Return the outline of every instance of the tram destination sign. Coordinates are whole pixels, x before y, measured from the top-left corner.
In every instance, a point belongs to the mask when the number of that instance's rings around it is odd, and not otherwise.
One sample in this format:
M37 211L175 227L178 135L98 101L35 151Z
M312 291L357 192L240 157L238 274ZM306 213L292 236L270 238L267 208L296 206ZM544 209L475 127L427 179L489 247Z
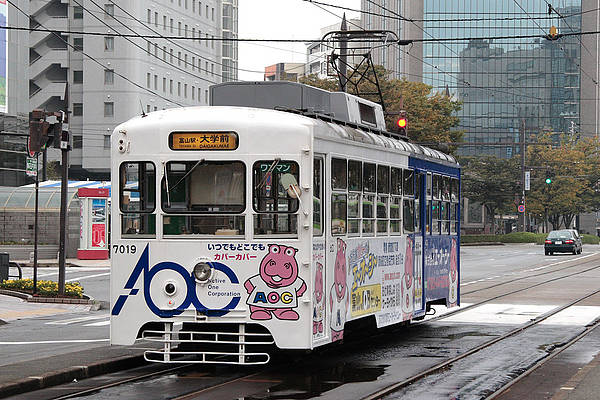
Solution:
M169 147L173 150L234 150L238 148L238 135L234 132L172 132L169 137Z

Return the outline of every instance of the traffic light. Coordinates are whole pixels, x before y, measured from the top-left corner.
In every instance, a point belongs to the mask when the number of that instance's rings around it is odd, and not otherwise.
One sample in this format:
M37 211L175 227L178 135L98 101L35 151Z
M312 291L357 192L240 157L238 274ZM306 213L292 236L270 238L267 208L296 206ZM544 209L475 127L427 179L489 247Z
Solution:
M552 183L552 175L551 171L547 170L549 171L546 171L546 176L545 183L549 185Z
M46 113L42 110L37 110L37 109L30 112L29 117L29 152L32 153L38 152L42 150L46 143L48 128L49 130L49 123L45 119Z
M400 111L398 115L398 119L396 121L395 128L396 132L403 136L407 136L408 124L407 115L406 111L402 110L403 111Z

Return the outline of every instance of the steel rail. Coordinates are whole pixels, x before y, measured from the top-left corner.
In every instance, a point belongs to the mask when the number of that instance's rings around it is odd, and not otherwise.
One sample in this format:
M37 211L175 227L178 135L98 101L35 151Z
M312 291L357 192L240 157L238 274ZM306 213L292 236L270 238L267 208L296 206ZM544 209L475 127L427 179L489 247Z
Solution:
M600 293L600 288L574 300L562 306L557 307L506 333L473 348L457 356L453 357L430 368L422 372L404 380L388 386L362 398L362 400L375 400L391 394L431 374L436 373L450 366L457 361L464 359L499 342L518 334L538 324L552 316L588 298Z

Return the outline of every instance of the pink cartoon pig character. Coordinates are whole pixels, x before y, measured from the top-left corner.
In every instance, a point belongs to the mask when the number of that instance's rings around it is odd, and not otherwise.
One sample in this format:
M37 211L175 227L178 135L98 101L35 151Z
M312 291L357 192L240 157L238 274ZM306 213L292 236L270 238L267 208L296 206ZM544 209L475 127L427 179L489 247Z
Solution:
M458 293L458 280L457 257L457 242L456 238L452 238L451 247L450 257L449 280L449 295L448 302L450 306L456 305L457 301Z
M273 313L278 320L299 320L299 315L294 309L299 305L297 300L306 290L306 284L298 275L298 266L295 256L297 249L283 245L269 244L269 253L262 259L259 269L259 274L251 277L243 284L249 295L247 301L251 313L250 318L254 320L271 320Z
M323 275L323 265L317 262L316 266L314 286L313 303L313 335L315 335L323 333L323 322L325 310L324 292Z
M414 262L413 251L413 240L409 237L407 237L406 246L404 273L402 280L402 301L401 307L403 315L403 320L410 319L412 316L414 300L414 290L413 267Z
M331 314L330 325L332 337L332 341L343 340L344 327L349 300L346 278L347 271L346 260L346 243L338 237L337 242L337 251L334 270L334 282L330 291L330 304Z

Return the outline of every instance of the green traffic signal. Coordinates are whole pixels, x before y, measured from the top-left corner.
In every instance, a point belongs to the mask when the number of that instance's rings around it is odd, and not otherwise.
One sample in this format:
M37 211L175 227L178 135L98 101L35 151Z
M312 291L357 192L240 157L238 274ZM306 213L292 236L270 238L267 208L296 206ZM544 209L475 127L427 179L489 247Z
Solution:
M546 184L550 184L552 183L552 179L550 178L546 178L545 182Z

